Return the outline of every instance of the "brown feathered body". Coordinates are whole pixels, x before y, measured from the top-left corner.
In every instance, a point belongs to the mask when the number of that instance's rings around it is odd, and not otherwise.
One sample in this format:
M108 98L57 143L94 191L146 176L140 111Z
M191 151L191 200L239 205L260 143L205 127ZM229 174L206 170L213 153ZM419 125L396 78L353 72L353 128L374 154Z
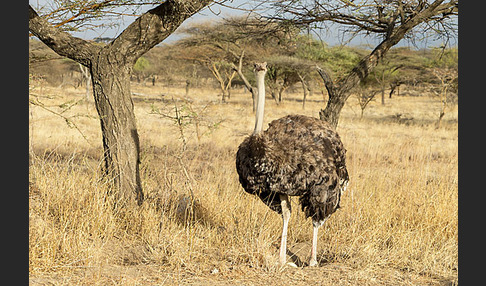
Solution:
M300 196L299 200L306 217L311 217L314 222L322 222L339 208L341 194L348 182L348 174L345 162L346 151L338 135L328 123L313 117L298 115L289 115L271 122L268 129L258 134L247 137L239 146L236 157L236 165L240 183L247 193L256 195L275 212L282 213L279 194L286 194L290 196Z

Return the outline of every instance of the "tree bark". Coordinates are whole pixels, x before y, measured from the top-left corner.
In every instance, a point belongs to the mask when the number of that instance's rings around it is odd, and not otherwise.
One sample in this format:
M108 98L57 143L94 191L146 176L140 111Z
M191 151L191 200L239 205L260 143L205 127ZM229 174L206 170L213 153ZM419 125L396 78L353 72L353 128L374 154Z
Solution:
M104 173L112 180L117 191L118 201L136 201L140 204L144 199L141 183L139 170L140 160L139 154L140 148L133 103L131 96L130 85L130 75L131 67L126 65L116 64L115 53L108 53L104 52L99 54L93 61L91 69L93 90L96 108L99 115L103 139L104 161Z
M397 96L399 96L399 92L401 83L400 81L395 81L391 83L390 86L389 98L391 99L393 94L395 91L396 89L397 91Z
M123 204L134 202L141 204L144 198L140 177L140 145L130 88L130 77L133 66L138 58L167 37L180 26L184 20L196 13L211 2L207 0L197 1L167 0L139 17L131 24L115 39L105 46L101 47L57 29L39 16L29 4L29 30L37 37L59 55L68 57L89 68L91 74L93 91L96 106L100 119L103 140L105 175L113 181L119 203Z
M320 119L327 121L336 128L338 123L341 111L350 95L350 91L372 71L386 54L390 48L398 43L409 32L418 25L425 22L433 16L439 14L454 8L455 3L448 3L442 4L442 0L436 0L426 8L420 11L403 23L397 26L393 23L388 26L388 31L383 41L368 55L363 58L351 71L338 86L334 86L333 82L328 74L318 67L318 71L323 80L329 95L329 99L325 108L320 111Z
M385 40L376 47L371 53L360 61L344 79L342 83L335 87L329 75L327 75L325 80L322 74L322 69L319 73L323 79L327 90L328 90L329 98L325 109L321 110L319 114L321 120L327 121L336 128L338 123L341 111L346 101L351 94L350 91L374 69L390 48L400 40L403 36L401 37L395 37Z
M380 82L381 94L381 104L384 105L385 105L385 70L383 70L382 73Z
M318 68L318 72L323 80L329 95L329 99L325 108L320 111L320 119L323 120L328 121L332 126L337 127L341 111L346 101L351 94L350 91L361 81L366 78L371 71L375 68L391 47L398 43L413 26L406 25L408 26L402 26L395 34L381 42L369 55L364 57L351 71L337 87L334 84L329 75ZM326 74L324 78L322 74Z
M340 113L349 95L342 95L338 92L334 91L330 94L328 89L328 101L325 109L321 109L319 113L320 119L329 122L336 129L339 119Z
M247 90L249 90L252 96L252 111L255 112L256 110L256 101L258 90L252 86L244 75L242 71L242 66L244 54L244 50L243 50L239 58L239 62L237 66L232 63L233 70L236 71L239 76L243 81Z
M92 80L91 78L91 74L87 67L80 64L78 64L82 75L82 79L85 81L86 85L86 100L88 103L90 99L91 89L92 91L91 84Z
M298 76L301 82L303 90L303 103L302 108L305 109L306 99L307 99L307 95L309 88L305 80L305 76L302 76L302 75L298 73Z

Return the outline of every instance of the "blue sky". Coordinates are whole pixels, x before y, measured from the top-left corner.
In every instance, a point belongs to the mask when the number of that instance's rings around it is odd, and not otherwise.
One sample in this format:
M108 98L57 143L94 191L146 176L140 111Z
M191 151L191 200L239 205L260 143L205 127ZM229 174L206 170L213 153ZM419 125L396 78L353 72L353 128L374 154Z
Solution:
M203 10L185 21L181 27L183 27L199 21L214 21L226 17L246 14L248 12L229 8L216 4ZM127 16L121 19L119 27L110 29L106 28L103 29L74 32L73 35L84 39L92 39L98 37L115 37L136 18ZM339 35L338 31L339 27L335 25L334 27L326 32L321 32L320 37L323 41L332 46L341 44L347 39L342 39ZM344 42L348 45L359 46L357 45L374 47L379 43L378 39L370 37L363 37L359 36L349 42ZM415 43L418 48L431 47L436 47L442 44L440 41L434 41L429 39ZM229 3L232 7L249 8L248 6L251 1L239 0L234 0ZM36 8L52 1L47 0L29 0L29 4ZM173 42L182 36L176 33L163 40L163 43L169 43ZM396 46L408 46L414 49L414 45L409 41L404 39ZM145 10L152 8L147 6ZM453 42L453 46L458 44Z

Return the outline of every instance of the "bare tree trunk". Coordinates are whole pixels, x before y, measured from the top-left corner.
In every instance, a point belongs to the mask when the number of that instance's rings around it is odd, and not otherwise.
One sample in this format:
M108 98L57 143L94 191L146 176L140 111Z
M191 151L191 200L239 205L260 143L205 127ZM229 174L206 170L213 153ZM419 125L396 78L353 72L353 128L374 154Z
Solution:
M104 173L110 178L112 178L117 191L118 201L136 201L140 203L143 201L143 195L139 171L140 158L139 155L140 149L139 138L136 125L133 102L131 97L130 84L129 80L131 67L121 64L116 64L116 54L102 54L93 61L91 69L95 103L101 124L105 166Z
M325 109L321 109L320 113L319 111L319 116L321 120L324 120L330 123L335 129L337 126L337 124L339 120L340 113L349 95L341 95L340 93L336 92L331 93L328 91L329 98Z
M320 119L328 122L336 128L339 120L340 113L346 101L352 93L349 92L373 70L391 47L400 41L408 30L401 30L390 38L386 39L377 46L369 55L364 57L352 70L338 86L334 86L334 83L328 73L319 67L317 67L319 73L325 84L329 97L326 107L319 112Z
M279 101L278 94L278 92L279 94L277 81L278 77L278 71L274 68L270 68L267 72L267 81L266 79L267 84L270 89L270 93L272 98L274 99L277 105L279 105Z
M282 96L283 93L285 89L286 88L282 87L278 90L278 102L281 103L283 101Z
M329 95L329 99L325 108L320 111L320 119L327 121L336 128L339 120L340 113L346 101L351 94L350 90L356 86L361 81L376 67L379 62L385 55L391 47L397 44L410 31L416 26L422 23L427 19L429 19L438 13L445 13L449 8L451 12L454 7L455 3L446 3L441 5L443 1L435 1L426 8L420 11L399 26L392 24L388 26L388 30L382 42L368 55L363 58L351 71L337 87L334 87L334 84L329 75L326 73L319 72L326 86ZM318 71L323 70L318 67Z
M189 94L191 82L188 78L186 81L185 92L185 93L186 98Z
M230 98L229 90L231 87L231 83L233 79L237 72L238 71L234 70L234 67L230 75L226 72L224 73L225 77L223 77L216 63L212 62L210 58L209 61L205 62L206 67L210 70L218 82L220 86L220 88L222 92L222 102L224 103L226 102L226 98Z
M314 93L314 88L315 88L313 84L311 83L313 82L307 82L307 86L308 94L309 97L312 97Z
M82 77L84 80L86 84L86 101L88 102L91 98L91 83L92 81L91 74L87 67L80 64L78 64L81 72L82 73Z
M439 115L439 118L437 123L437 127L436 127L437 129L440 128L442 119L444 117L445 113L444 111L441 111Z
M226 93L223 87L222 90L222 102L225 103L226 103Z
M140 147L132 99L130 89L130 77L133 66L137 59L150 49L173 33L182 23L186 19L208 5L212 1L206 0L199 1L166 1L143 14L132 23L116 38L108 45L102 47L59 30L40 17L29 4L29 30L43 42L58 54L62 56L68 57L89 68L91 73L96 108L99 114L103 139L104 159L105 167L104 174L114 181L116 194L121 204L131 203L135 201L140 205L143 201L143 195L139 169L140 159L139 155Z
M390 86L389 99L391 99L393 94L395 91L396 89L397 93L397 96L399 96L400 84L402 84L398 81L395 81L391 83Z
M303 103L302 108L305 109L306 100L307 96L307 89L303 81L302 85L303 83Z
M305 81L305 78L299 74L298 75L298 76L301 82L303 90L303 103L302 108L305 109L306 99L307 96L307 92L309 89Z
M227 73L227 80L228 80L226 85L225 88L228 100L231 96L231 87L232 81L237 72L233 70L229 76Z
M279 102L277 94L278 92L276 88L272 88L271 86L271 96L275 101L278 106L279 104Z
M239 60L238 67L233 64L233 70L236 71L239 76L243 81L245 85L246 88L251 92L252 98L252 111L255 112L256 110L256 96L258 92L258 90L251 85L244 75L242 71L242 63L244 55L244 51L243 50L239 58Z
M383 70L381 76L380 86L381 92L381 104L384 105L385 105L385 70Z

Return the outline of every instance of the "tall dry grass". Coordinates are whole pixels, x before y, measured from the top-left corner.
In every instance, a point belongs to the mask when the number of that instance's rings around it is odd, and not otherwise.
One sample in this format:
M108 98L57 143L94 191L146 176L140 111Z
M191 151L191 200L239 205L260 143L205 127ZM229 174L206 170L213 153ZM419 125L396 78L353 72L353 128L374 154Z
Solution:
M109 194L112 184L101 176L101 136L94 106L80 102L62 114L71 116L78 129L69 127L63 119L37 106L30 106L29 228L29 271L31 277L52 277L67 284L74 283L107 285L157 283L182 284L190 277L213 277L239 279L252 273L258 277L277 275L281 271L276 263L281 229L281 218L271 211L256 198L245 193L239 184L235 168L235 154L238 145L253 127L250 94L234 92L228 104L219 104L216 92L211 90L198 90L184 100L184 89L133 86L134 91L154 96L135 97L135 109L141 141L141 173L146 200L141 207L120 208ZM372 284L414 284L410 277L421 277L430 283L444 280L458 281L458 241L457 110L447 114L440 129L434 128L440 104L430 97L395 97L382 106L377 102L372 102L360 120L359 107L351 97L343 112L338 130L348 152L347 162L351 183L342 198L342 208L329 219L320 231L318 257L322 269L339 264L350 281L367 281ZM316 95L303 111L297 94L289 94L289 99L279 106L267 99L265 123L289 113L298 113L316 116L324 101ZM289 247L308 246L311 239L311 224L300 210L297 199L292 199L293 209L289 230ZM83 92L44 87L42 103L56 111L62 102L79 99ZM160 114L173 115L174 106L189 116L181 126ZM401 121L398 112L414 119ZM300 258L305 260L308 253L304 251ZM260 284L257 278L249 284ZM380 273L394 273L380 277Z

